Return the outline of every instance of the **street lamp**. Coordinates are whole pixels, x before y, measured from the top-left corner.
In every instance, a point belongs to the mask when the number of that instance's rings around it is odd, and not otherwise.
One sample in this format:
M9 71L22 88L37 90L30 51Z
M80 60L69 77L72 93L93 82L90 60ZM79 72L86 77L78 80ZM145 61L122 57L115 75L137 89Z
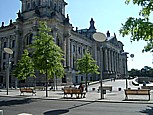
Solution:
M128 89L128 83L127 76L128 78L127 73L127 54L130 54L127 52L122 52L121 55L125 55L126 57L125 66L124 64L124 69L126 81L126 89Z
M97 41L99 42L103 42L107 39L106 38L105 34L98 32L97 32L93 34L93 38ZM100 80L101 94L101 99L104 99L103 89L102 82L103 77L102 79L103 75L103 69L101 64L100 73ZM102 59L101 61L102 55L101 57L102 47L100 47L100 65L101 63Z
M6 74L6 83L7 95L8 95L9 84L9 80L10 68L10 63L11 65L10 58L10 54L13 54L13 51L9 48L4 48L4 50L8 55L8 64Z

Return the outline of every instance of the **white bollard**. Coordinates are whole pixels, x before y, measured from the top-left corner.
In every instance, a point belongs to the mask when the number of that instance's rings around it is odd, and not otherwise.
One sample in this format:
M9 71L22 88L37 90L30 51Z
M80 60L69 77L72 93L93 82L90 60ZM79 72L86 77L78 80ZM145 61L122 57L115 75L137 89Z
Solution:
M3 110L0 110L0 115L3 115Z
M19 114L17 115L31 115L33 114L25 113L21 113Z

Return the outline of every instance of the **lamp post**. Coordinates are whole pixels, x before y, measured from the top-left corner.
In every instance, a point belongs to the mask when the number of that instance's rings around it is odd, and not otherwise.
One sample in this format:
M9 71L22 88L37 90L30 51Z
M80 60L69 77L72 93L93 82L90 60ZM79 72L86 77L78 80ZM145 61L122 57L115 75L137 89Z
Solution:
M9 80L10 68L10 63L11 65L10 58L10 54L13 54L13 51L9 48L4 48L4 50L8 55L8 64L6 74L6 83L7 95L8 95L9 84Z
M128 89L128 85L127 74L127 54L130 54L127 52L122 52L121 54L126 56L126 60L124 65L124 69L126 82L126 89Z
M102 48L101 46L100 49L100 67L101 65L100 72L100 80L101 94L101 99L104 99L103 88L102 84L103 74L103 70L101 62L102 60L101 61L102 55L101 56ZM97 32L93 34L93 38L97 41L102 43L103 42L107 39L106 38L105 34L98 32Z
M128 78L127 73L128 68L127 65L127 57L128 59L127 55L130 53L128 52L122 52L121 54L125 56L126 56L126 61L124 65L122 66L124 66L124 70L126 82L126 89L128 89L128 83L127 76ZM134 54L130 54L130 57L133 58L134 56Z

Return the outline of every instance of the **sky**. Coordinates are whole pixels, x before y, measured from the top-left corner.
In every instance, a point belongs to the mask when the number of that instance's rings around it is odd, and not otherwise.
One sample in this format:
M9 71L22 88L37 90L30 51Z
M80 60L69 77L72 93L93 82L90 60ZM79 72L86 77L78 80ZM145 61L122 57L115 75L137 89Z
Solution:
M137 42L137 41L131 43L130 40L130 36L127 36L123 38L119 33L119 29L121 28L121 23L124 23L127 19L127 18L131 16L134 17L139 17L138 13L140 9L141 8L137 6L132 4L127 5L125 4L125 0L65 0L68 4L66 7L66 16L68 13L70 20L70 22L74 28L78 27L78 29L82 29L89 28L91 18L93 18L95 22L95 26L98 32L106 33L109 29L109 31L112 37L115 33L117 37L117 40L122 42L124 45L124 51L129 53L128 56L128 70L131 70L132 68L136 69L140 69L139 70L145 66L148 66L153 68L153 54L148 52L149 53L142 53L143 48L146 44L146 42L142 41ZM6 26L11 18L13 21L14 22L15 21L17 17L17 13L21 8L21 4L20 0L0 0L0 26L2 22L4 22ZM129 57L132 54L134 54L134 58ZM153 16L151 16L151 19L153 23Z

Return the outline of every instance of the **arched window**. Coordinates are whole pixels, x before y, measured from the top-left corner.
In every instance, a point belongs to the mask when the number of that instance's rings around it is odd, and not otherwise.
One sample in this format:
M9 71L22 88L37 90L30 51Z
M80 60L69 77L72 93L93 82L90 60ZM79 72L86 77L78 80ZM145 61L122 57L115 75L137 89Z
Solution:
M38 2L38 6L42 5L41 4L41 1L39 0Z
M35 8L36 4L35 5L35 1L32 2L32 7Z
M33 34L30 34L29 40L29 44L32 44L32 40Z
M33 34L29 34L29 36L28 34L25 40L25 45L27 45L32 44Z
M62 83L67 83L66 76L65 74L64 77L62 79Z
M60 46L60 41L58 37L56 40L57 45Z

